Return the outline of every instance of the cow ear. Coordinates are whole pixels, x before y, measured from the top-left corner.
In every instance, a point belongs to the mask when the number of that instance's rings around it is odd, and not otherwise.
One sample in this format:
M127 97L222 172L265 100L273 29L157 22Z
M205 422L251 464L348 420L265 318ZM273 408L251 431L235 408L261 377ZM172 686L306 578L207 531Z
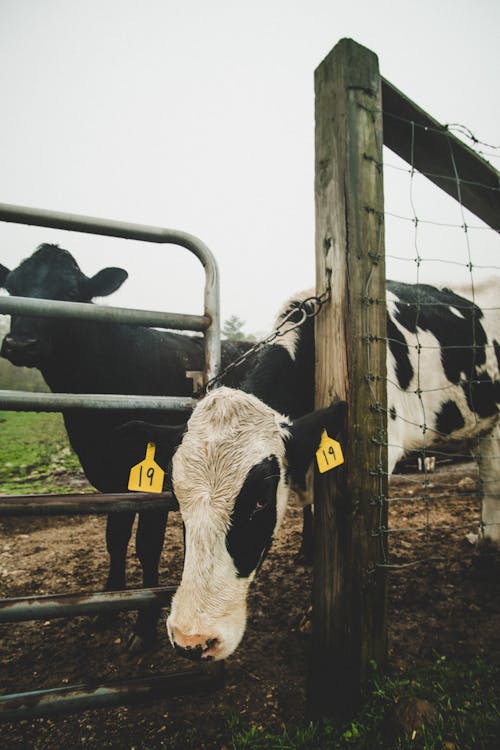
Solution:
M115 428L114 433L115 437L122 443L136 443L139 441L146 443L151 442L155 443L158 447L168 452L173 452L181 441L186 428L186 423L179 425L158 425L138 420L134 420Z
M330 406L317 410L298 419L293 422L290 429L290 436L286 443L286 453L290 477L293 485L304 490L306 486L305 476L319 446L323 430L327 431L328 435L333 438L343 431L347 406L346 401L334 401Z
M95 297L107 296L116 291L124 282L128 277L128 273L123 269L116 267L105 268L98 272L92 277L84 279L82 283L82 293L88 299Z
M2 288L3 287L7 276L10 272L10 270L6 267L0 263L0 288Z

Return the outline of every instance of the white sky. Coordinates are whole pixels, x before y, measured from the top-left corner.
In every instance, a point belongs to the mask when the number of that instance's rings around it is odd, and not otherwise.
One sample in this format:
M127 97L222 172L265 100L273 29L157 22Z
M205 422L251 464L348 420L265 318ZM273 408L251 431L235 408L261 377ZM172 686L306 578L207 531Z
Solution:
M284 298L314 283L314 69L341 38L348 36L377 52L382 74L439 121L464 123L482 141L499 146L500 3L496 0L399 0L253 0L249 2L223 0L0 0L0 201L180 229L198 235L215 253L221 272L222 318L237 314L250 332L266 330ZM121 265L129 271L130 279L110 300L113 304L185 312L201 312L203 274L197 261L182 249L0 223L0 261L13 268L42 241L57 242L73 253L86 273L92 274L106 265ZM414 257L416 241L421 256L444 257L465 264L469 250L463 231L420 224L416 240L413 224L387 217L387 253ZM421 178L414 180L413 197L419 217L461 225L460 207ZM412 216L408 173L386 168L386 211ZM500 238L491 231L470 230L470 250L477 264L500 266ZM466 280L459 267L431 262L420 273L438 281ZM415 263L388 263L390 276L415 279ZM394 155L387 153L387 164L401 164ZM498 169L498 155L490 160Z

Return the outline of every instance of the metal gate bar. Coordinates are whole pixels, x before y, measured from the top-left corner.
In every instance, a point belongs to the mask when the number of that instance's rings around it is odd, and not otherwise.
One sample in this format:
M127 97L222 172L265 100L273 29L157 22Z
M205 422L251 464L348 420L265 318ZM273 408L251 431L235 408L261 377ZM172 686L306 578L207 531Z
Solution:
M82 684L52 689L0 696L0 722L51 716L86 709L106 707L128 704L133 704L153 699L172 697L217 689L224 685L224 670L223 661L212 665L207 665L203 671L188 671L139 679L113 682L97 685L88 685Z
M89 594L75 593L70 594L9 598L0 600L0 622L16 622L32 620L41 620L82 615L86 615L119 610L136 610L155 605L163 606L168 605L176 589L174 586L101 592L94 592Z
M210 326L210 318L206 316L194 315L116 307L85 303L21 297L12 295L1 298L1 311L6 314L23 314L51 318L66 318L70 317L81 320L101 321L131 325L157 327L203 332Z
M41 393L4 390L0 390L0 409L25 411L52 412L68 409L145 410L189 411L194 408L196 401L189 397L150 396L113 394L95 394Z
M154 494L143 492L126 492L120 493L69 494L24 495L0 497L0 517L49 516L93 515L132 511L166 510L173 511L178 510L178 503L170 492Z

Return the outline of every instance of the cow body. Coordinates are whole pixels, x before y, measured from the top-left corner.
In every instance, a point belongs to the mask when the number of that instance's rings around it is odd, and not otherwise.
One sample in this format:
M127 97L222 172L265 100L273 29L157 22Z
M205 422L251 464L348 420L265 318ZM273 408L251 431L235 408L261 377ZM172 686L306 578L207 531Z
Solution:
M387 304L388 308L388 356L387 363L389 423L389 472L404 453L413 449L423 449L450 440L472 439L491 430L497 421L500 398L499 363L500 311L495 307L500 297L500 283L491 284L484 298L483 311L469 300L448 290L440 290L427 285L414 285L388 282Z
M193 384L185 372L203 370L203 338L114 323L13 316L10 332L3 341L1 354L14 364L38 367L53 392L186 396L192 395ZM126 492L130 467L144 458L145 447L142 441L117 442L114 430L135 417L174 426L186 418L178 411L144 412L120 410L65 410L63 414L69 440L90 483L101 492ZM66 251L54 245L44 245L12 272L0 264L0 283L13 295L50 299L90 302L93 297L106 295L116 290L127 277L127 272L117 268L104 269L91 279L84 276L73 257ZM148 587L158 585L158 567L167 519L166 511L148 511L139 514L136 547L143 571L143 584ZM135 512L122 512L108 515L106 537L110 565L106 590L124 589L126 551L131 534ZM135 629L141 641L151 641L154 636L159 610L141 610ZM223 363L231 361L249 345L241 342L223 342ZM165 469L169 466L171 454L158 448L156 459Z
M223 387L208 394L196 407L182 435L166 437L171 449L176 440L181 442L174 454L172 468L173 486L186 528L186 555L182 581L173 599L167 626L172 644L187 657L223 659L233 652L245 631L247 590L282 520L290 489L305 490L305 477L324 428L333 437L342 427L344 403L340 402L314 412L314 335L312 319L294 330L295 316L291 316L286 334L264 349L238 390ZM497 307L500 291L497 280L481 291L483 308L445 289L388 282L388 347L387 362L389 473L407 450L431 449L442 442L472 438L476 447L483 492L482 517L484 538L498 545L500 541L500 455L498 417L499 395L500 319ZM307 295L303 295L284 306L277 323ZM163 441L152 424L143 434Z

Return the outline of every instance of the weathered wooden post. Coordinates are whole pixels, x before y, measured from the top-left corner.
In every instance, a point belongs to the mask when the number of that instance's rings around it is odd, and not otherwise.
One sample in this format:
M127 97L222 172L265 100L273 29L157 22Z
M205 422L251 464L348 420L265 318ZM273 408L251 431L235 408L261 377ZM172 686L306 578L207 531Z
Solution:
M321 64L315 74L316 110L316 254L317 292L322 293L331 282L331 300L316 319L316 406L326 406L336 395L349 403L343 446L346 464L315 478L315 547L313 596L314 628L308 691L308 708L311 718L331 716L347 717L359 702L363 685L369 676L372 662L383 663L386 651L385 617L386 601L384 570L376 566L383 560L386 535L379 530L387 526L386 349L384 234L383 214L381 85L376 54L350 40L343 38Z

